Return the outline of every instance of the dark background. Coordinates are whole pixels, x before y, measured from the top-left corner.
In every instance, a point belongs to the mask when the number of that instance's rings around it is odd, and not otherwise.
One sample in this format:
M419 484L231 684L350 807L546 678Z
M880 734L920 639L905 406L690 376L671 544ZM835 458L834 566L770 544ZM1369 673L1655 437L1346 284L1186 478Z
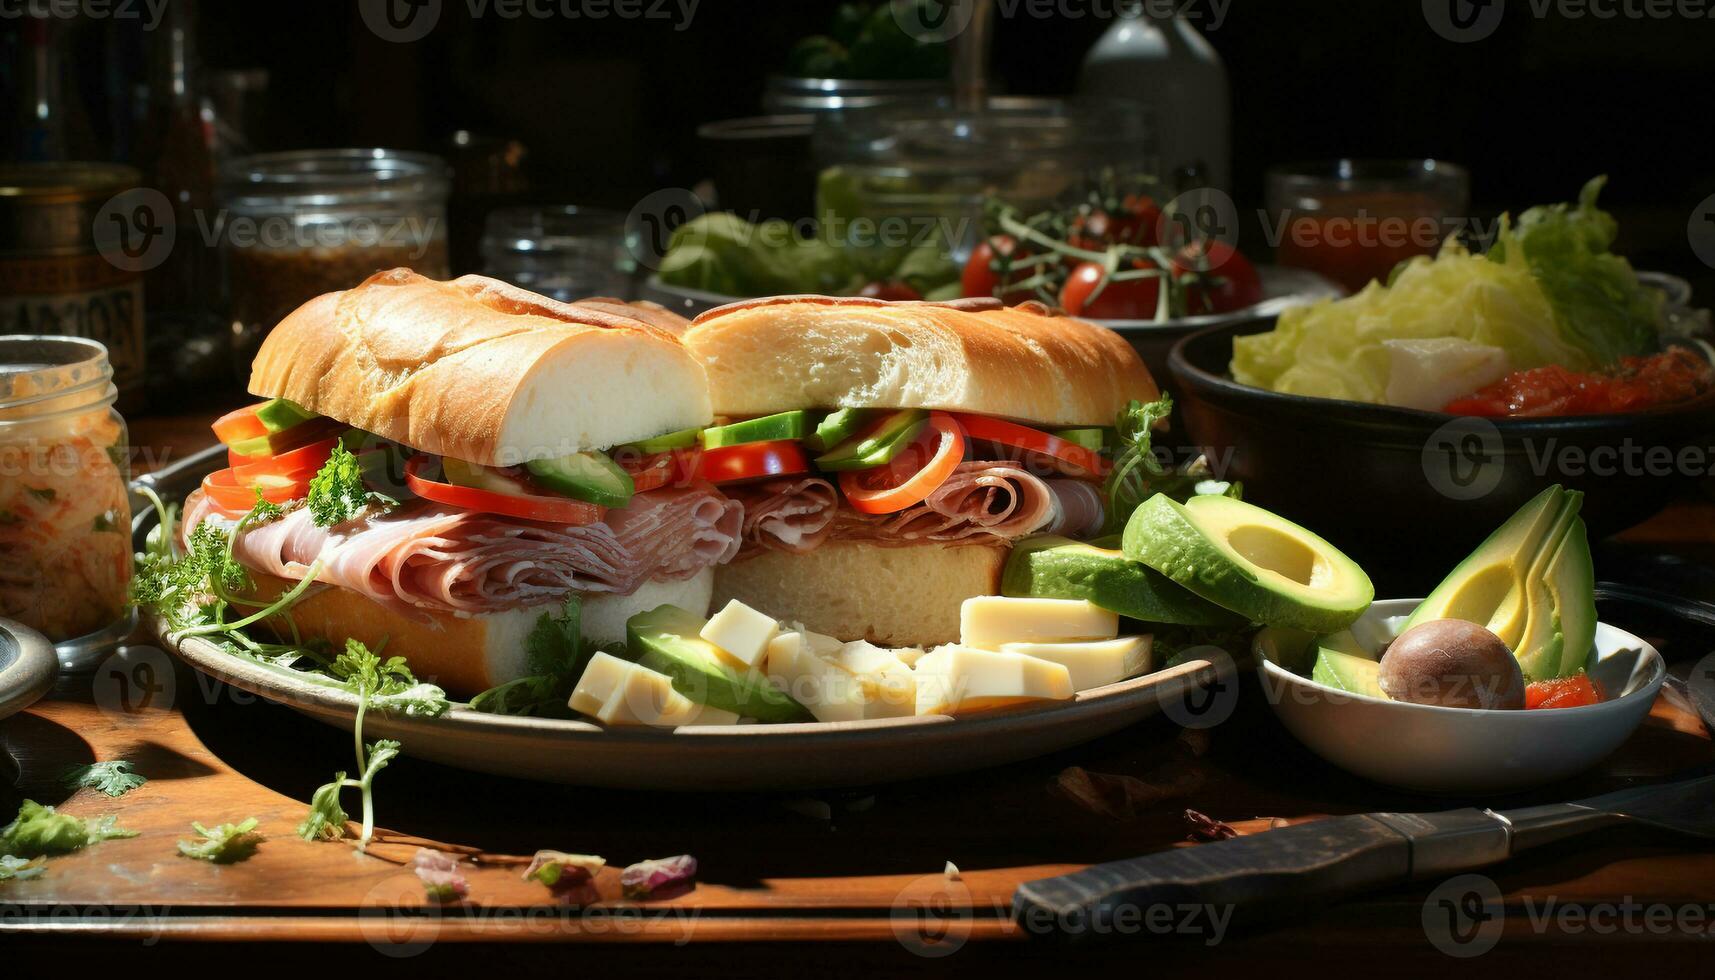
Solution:
M1715 138L1705 98L1715 87L1715 19L1534 16L1537 0L1512 0L1496 33L1479 43L1452 44L1430 30L1420 0L1289 2L1285 0L1233 0L1223 23L1206 34L1225 60L1232 80L1234 189L1242 207L1260 203L1263 170L1277 162L1339 156L1438 157L1469 165L1478 215L1573 197L1587 176L1611 174L1604 200L1622 219L1621 247L1638 265L1679 272L1710 284L1715 275L1692 255L1684 231L1692 210L1715 189ZM825 31L836 0L701 0L686 31L673 20L472 17L468 0L443 0L439 24L424 41L397 45L377 38L363 24L355 0L201 0L201 58L209 68L263 67L271 73L263 149L351 145L441 149L458 128L522 140L528 147L537 198L628 209L641 195L661 186L690 186L709 171L694 134L700 122L757 114L765 76L779 69L794 39ZM1005 91L1027 94L1069 93L1082 57L1107 23L1093 16L1042 18L997 17L992 73ZM1072 10L1108 9L1108 4L1066 0ZM141 64L107 68L141 79ZM98 80L94 64L82 64L80 74ZM1629 0L1594 0L1605 10Z

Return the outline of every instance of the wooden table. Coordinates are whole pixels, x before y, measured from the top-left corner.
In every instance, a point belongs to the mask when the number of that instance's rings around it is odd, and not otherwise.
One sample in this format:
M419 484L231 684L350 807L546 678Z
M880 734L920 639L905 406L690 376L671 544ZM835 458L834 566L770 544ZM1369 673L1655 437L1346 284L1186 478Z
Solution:
M1187 807L1251 833L1327 814L1550 802L1655 780L1715 761L1707 730L1664 696L1643 729L1613 758L1578 780L1506 800L1438 800L1387 791L1332 769L1298 745L1275 721L1248 679L1231 720L1204 731L1181 730L1161 718L1060 755L964 776L820 795L681 795L590 790L509 781L400 758L376 781L381 840L363 855L346 843L305 843L292 833L314 788L351 761L348 737L287 710L217 686L161 655L154 695L118 690L113 678L64 677L53 696L0 726L19 771L15 790L0 788L5 813L29 797L86 817L109 812L140 835L51 860L43 878L0 884L0 948L24 957L148 948L152 958L201 965L211 942L246 941L243 961L285 968L327 966L326 943L353 943L352 966L396 963L450 969L553 957L577 971L631 967L744 977L785 969L866 976L922 963L966 968L1051 967L1067 962L1166 969L1255 968L1292 974L1385 962L1389 972L1550 969L1708 968L1715 917L1715 847L1617 831L1533 853L1488 874L1504 899L1498 944L1475 960L1453 960L1430 941L1425 904L1442 882L1432 881L1318 911L1273 930L1155 937L1141 942L1066 946L1025 935L1008 918L1012 892L1020 882L1187 842ZM557 905L540 885L520 880L521 860L540 847L605 855L613 866L686 852L700 859L700 885L666 902L623 902L612 867L598 880L603 902L582 909ZM266 839L249 861L221 867L176 856L175 842L190 835L190 822L232 822L255 815ZM453 909L431 906L406 864L423 843L466 855L471 901ZM117 801L87 789L69 795L56 778L68 765L129 758L151 781ZM1632 535L1645 543L1715 544L1715 507L1690 503ZM1099 812L1059 787L1071 768L1130 778L1135 797ZM138 422L133 441L180 456L207 439L203 417ZM1665 649L1671 659L1701 657L1708 645Z

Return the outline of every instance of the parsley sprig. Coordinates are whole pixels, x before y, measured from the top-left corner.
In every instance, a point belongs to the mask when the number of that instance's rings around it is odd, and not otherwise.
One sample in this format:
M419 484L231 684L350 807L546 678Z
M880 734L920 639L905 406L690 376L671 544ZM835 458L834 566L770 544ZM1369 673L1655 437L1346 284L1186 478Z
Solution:
M1197 494L1220 494L1238 497L1243 492L1240 484L1211 479L1206 460L1200 458L1187 465L1171 469L1157 456L1152 446L1154 426L1171 416L1173 405L1170 397L1164 394L1151 403L1132 400L1116 419L1117 443L1113 466L1102 487L1107 506L1107 521L1103 536L1121 533L1135 509L1155 493L1165 493L1180 501Z
M592 654L584 648L581 635L581 604L578 595L572 594L567 599L559 617L544 613L540 615L526 641L528 675L487 690L470 699L470 707L475 710L494 714L548 717L572 717L568 702L573 688Z
M92 763L88 765L68 768L61 774L61 782L68 789L89 788L96 789L113 798L117 798L147 782L147 778L136 771L131 762L123 759Z
M341 443L336 443L328 460L310 482L306 503L316 524L321 527L328 527L351 520L373 505L388 507L398 505L393 498L369 490L358 458Z
M260 836L254 833L259 824L258 818L250 817L237 824L227 823L208 828L196 821L191 824L196 838L177 841L178 852L183 856L219 864L230 864L245 860L254 853L260 842Z

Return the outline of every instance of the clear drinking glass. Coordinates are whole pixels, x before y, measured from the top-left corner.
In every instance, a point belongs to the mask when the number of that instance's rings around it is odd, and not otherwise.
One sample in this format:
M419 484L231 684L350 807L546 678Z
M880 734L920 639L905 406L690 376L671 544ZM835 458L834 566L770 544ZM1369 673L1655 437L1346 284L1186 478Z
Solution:
M481 245L484 274L562 301L601 296L630 299L636 266L634 254L627 244L626 214L578 206L557 206L518 206L497 209L489 213Z
M1272 167L1266 178L1266 200L1271 229L1281 235L1275 251L1278 265L1313 270L1355 292L1373 280L1385 282L1395 265L1408 258L1435 253L1448 236L1460 231L1469 209L1469 173L1461 166L1437 160L1339 160Z

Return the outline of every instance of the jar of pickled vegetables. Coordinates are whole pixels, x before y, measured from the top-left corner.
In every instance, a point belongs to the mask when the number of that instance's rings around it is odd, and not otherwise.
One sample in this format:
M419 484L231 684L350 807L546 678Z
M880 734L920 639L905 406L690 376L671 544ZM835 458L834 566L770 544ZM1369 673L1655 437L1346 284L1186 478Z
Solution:
M100 342L74 337L0 336L0 615L29 625L60 644L108 631L127 618L126 595L131 567L127 429L114 407L117 394L107 350Z

